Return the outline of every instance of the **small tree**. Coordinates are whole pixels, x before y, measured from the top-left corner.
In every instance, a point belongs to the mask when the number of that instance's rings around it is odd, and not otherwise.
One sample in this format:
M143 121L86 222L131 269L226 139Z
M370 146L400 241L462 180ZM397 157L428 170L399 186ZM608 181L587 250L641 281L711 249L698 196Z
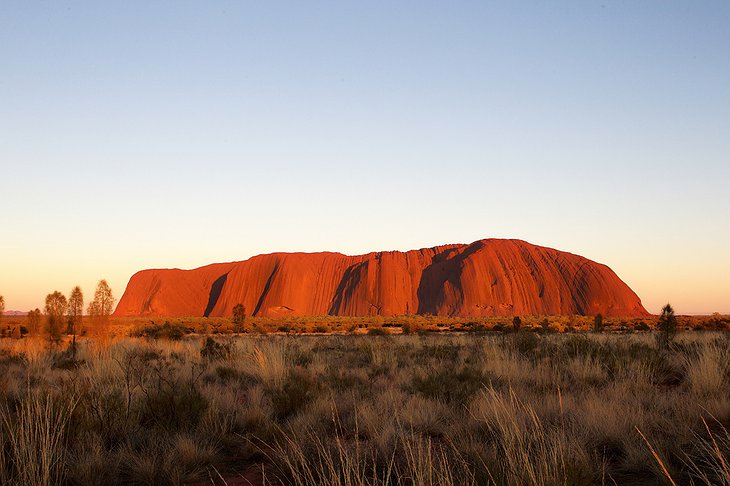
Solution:
M518 316L514 316L512 320L512 325L514 333L515 332L519 332L521 328L522 324L522 319Z
M594 318L593 327L593 331L597 333L599 333L603 332L604 328L603 316L599 312Z
M548 332L551 330L550 325L548 318L544 318L540 323L541 329L544 332Z
M37 308L28 312L27 319L28 331L31 335L35 336L40 333L41 315L41 310Z
M83 294L80 287L77 286L72 289L68 303L68 316L69 330L73 337L72 344L72 352L75 360L76 346L76 333L81 327L83 315Z
M58 291L54 291L52 294L48 294L45 300L45 313L47 317L47 330L49 339L53 344L57 344L61 341L62 324L63 318L66 313L68 303L66 297Z
M93 298L88 307L88 315L98 324L107 324L112 313L115 300L113 296L112 291L106 280L102 279L98 284Z
M675 315L674 310L668 302L662 309L662 313L658 321L657 328L659 332L657 336L659 347L663 350L667 350L674 338L677 332L677 319Z
M243 304L239 304L235 305L233 309L233 332L238 333L244 332L244 326L246 314L246 310Z

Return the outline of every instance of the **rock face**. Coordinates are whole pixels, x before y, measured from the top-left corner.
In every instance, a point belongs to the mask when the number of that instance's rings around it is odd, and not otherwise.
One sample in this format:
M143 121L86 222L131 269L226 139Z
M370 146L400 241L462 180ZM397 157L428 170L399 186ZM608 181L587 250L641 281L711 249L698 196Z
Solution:
M576 255L530 244L519 240L484 239L468 245L448 245L405 252L391 251L352 256L335 253L277 253L256 256L241 262L214 264L191 270L169 269L142 270L132 277L115 311L115 316L231 316L233 307L239 303L245 305L247 315L262 316L291 315L329 315L352 316L426 314L449 316L490 316L575 314L631 317L648 315L637 295L608 267Z

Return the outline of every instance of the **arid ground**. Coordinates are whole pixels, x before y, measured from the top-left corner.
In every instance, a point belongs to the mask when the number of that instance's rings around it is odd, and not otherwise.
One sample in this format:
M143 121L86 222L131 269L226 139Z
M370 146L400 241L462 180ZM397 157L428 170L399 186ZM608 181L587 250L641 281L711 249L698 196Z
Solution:
M729 339L725 331L681 331L668 350L659 350L653 331L619 330L634 323L608 322L608 332L587 332L588 319L575 317L548 320L528 319L517 333L507 323L401 318L396 322L322 318L308 324L246 320L246 334L232 335L225 319L204 322L211 335L189 334L191 321L113 320L104 333L87 331L74 357L67 341L52 347L43 336L0 339L0 421L2 425L1 484L338 484L536 484L729 484L730 436ZM727 319L717 316L702 321L702 327L725 327ZM343 334L295 335L299 329ZM268 327L279 334L262 335ZM4 320L21 324L22 317Z

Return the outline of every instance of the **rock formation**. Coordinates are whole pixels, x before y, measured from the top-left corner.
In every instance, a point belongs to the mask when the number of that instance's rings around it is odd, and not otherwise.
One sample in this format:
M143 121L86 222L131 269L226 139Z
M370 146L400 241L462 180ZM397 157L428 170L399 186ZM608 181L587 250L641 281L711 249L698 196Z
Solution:
M132 277L115 311L115 316L231 316L233 307L239 303L244 305L248 315L263 316L290 315L329 315L352 316L426 314L449 316L490 316L570 314L616 316L643 316L648 314L637 295L608 267L579 256L517 240L485 239L466 245L447 245L404 252L389 251L350 256L337 253L277 253L256 256L240 262L214 264L191 270L169 269L142 270Z

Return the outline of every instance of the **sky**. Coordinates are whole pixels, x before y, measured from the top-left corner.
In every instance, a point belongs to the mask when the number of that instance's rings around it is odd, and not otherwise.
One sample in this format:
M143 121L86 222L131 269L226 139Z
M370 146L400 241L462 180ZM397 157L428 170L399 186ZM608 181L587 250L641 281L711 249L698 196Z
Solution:
M89 301L97 281L105 277L119 299L131 275L143 268L189 268L277 251L335 251L357 254L378 250L405 250L493 237L516 238L578 254L610 266L640 297L651 313L670 301L678 313L730 312L730 1L557 2L338 2L34 2L9 0L0 5L0 292L9 311L41 307L46 294L81 284Z

